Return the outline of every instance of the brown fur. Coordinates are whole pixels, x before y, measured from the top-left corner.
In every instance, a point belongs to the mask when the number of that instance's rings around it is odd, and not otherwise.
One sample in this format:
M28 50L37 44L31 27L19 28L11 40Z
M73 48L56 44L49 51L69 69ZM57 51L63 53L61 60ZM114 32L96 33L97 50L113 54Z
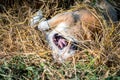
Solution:
M52 18L48 23L52 29L53 28L54 28L58 25L63 22L67 24L68 25L70 29L67 31L75 36L74 33L81 33L79 32L83 33L84 31L85 39L91 39L91 35L89 30L94 30L97 26L94 26L97 24L98 25L98 21L92 13L86 9L82 9L78 11L71 12L60 14ZM74 17L72 16L77 15L78 15L77 18L78 18L76 22ZM80 31L82 28L83 31L82 32Z

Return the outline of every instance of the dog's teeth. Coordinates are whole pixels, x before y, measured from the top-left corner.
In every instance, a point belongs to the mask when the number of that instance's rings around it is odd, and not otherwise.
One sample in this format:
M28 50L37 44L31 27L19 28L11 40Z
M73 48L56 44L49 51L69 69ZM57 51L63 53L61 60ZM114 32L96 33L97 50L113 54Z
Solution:
M61 39L58 41L58 46L61 48L63 48L63 43Z
M58 44L58 45L61 49L65 47L67 44L65 40L66 39L59 39Z
M65 40L62 41L62 42L65 47L67 44Z

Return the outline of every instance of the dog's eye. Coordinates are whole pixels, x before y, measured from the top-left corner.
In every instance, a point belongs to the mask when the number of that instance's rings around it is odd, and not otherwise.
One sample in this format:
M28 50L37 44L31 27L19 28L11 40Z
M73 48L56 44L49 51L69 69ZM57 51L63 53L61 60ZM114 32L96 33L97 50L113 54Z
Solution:
M70 48L70 49L74 50L78 50L78 43L74 42L72 42Z

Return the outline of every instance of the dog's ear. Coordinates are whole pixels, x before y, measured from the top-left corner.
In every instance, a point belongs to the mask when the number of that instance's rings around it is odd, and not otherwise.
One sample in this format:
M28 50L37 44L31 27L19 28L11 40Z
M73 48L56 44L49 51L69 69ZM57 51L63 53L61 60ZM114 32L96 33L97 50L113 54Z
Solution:
M81 17L81 22L87 25L91 25L99 23L98 22L98 21L94 15L89 11L87 10L83 10L85 11L81 11L82 16Z

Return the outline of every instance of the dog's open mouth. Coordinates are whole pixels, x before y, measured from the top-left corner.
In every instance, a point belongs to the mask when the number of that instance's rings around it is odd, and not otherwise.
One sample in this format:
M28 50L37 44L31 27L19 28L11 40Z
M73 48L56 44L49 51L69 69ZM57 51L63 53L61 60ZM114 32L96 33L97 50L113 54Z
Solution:
M68 43L66 39L62 36L61 35L55 34L53 37L53 41L56 46L60 49L62 49L68 45Z
M67 39L66 39L62 36L58 34L55 34L53 37L53 41L56 46L61 50L67 46L68 46L68 42ZM78 50L78 44L75 42L70 42L70 49L74 50Z

